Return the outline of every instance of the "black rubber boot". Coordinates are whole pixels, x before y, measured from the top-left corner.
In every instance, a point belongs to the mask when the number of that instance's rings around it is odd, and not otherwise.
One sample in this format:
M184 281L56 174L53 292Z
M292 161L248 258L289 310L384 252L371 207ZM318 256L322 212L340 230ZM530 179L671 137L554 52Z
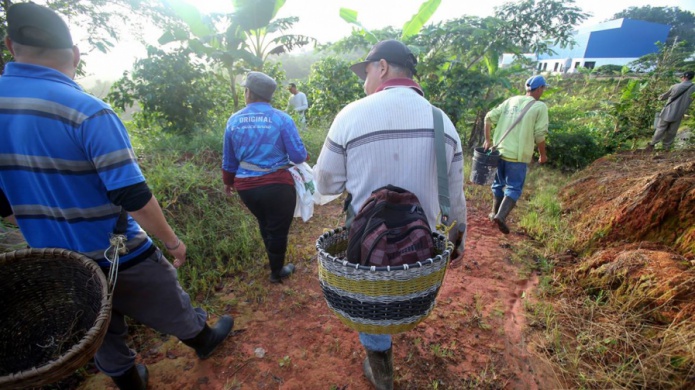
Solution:
M128 369L123 375L112 377L112 379L116 385L121 390L146 390L149 375L146 366L142 364L137 364Z
M390 348L386 351L373 351L367 350L367 356L363 363L363 371L365 376L377 390L393 390L393 371L392 348Z
M201 332L193 338L181 341L188 346L194 349L200 359L207 359L221 343L222 343L232 330L234 323L232 316L225 315L220 318L212 328L206 324Z
M269 260L271 271L270 277L269 279L271 283L281 283L283 279L288 277L294 272L295 268L294 264L289 264L285 265L285 254L276 254L268 252L267 253Z
M494 196L492 211L489 215L490 222L491 221L493 221L496 214L497 214L503 199L503 197L500 197Z
M505 196L503 200L497 213L494 218L494 222L497 224L500 231L505 234L509 234L510 231L506 223L506 219L511 211L515 207L516 201L509 197Z

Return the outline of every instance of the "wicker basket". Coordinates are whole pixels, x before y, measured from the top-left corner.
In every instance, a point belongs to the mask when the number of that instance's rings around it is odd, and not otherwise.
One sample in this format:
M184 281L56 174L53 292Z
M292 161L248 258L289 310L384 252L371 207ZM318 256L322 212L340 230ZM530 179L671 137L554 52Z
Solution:
M334 312L343 323L357 331L374 334L393 334L411 330L428 316L434 307L436 298L442 283L453 246L444 236L438 233L432 233L438 255L414 264L391 267L371 267L350 263L345 259L348 231L343 227L323 234L317 241L319 268L319 281L329 308Z
M111 302L106 278L97 264L92 260L78 253L62 249L26 249L0 254L0 389L41 386L56 382L70 375L83 366L94 356L106 333L111 312Z

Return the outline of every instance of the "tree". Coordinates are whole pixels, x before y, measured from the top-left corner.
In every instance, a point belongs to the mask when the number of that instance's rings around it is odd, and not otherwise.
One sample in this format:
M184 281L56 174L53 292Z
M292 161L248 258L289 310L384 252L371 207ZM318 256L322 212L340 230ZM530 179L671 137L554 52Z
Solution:
M427 26L423 25L439 1L425 1L411 21L418 21L413 30L407 23L402 31L389 27L380 30L368 31L357 22L357 14L353 11L341 9L341 17L358 27L350 36L328 46L330 50L344 53L359 50L363 53L376 41L387 39L401 39L418 58L417 74L416 78L424 89L428 99L445 111L459 129L470 124L469 146L474 147L482 139L483 119L488 110L501 101L509 92L518 93L510 79L521 73L528 73L530 66L520 55L531 49L539 53L549 51L552 45L567 46L573 43L573 27L588 17L573 5L573 0L564 2L553 0L545 1L526 0L519 2L506 4L498 9L495 17L482 18L469 16ZM519 63L510 69L498 69L498 59L502 53L514 53L519 55Z
M150 46L148 50L148 57L137 61L131 75L126 74L114 84L107 98L110 103L124 111L137 102L143 109L135 121L137 126L142 129L158 126L166 132L175 134L188 135L206 130L213 126L220 115L226 115L225 107L228 100L228 94L223 86L225 83L208 70L205 65L191 60L191 50L181 49L168 53Z
M412 16L410 20L405 23L401 31L400 39L405 40L410 37L417 35L438 8L442 0L426 0L421 5L417 13ZM358 21L358 15L357 11L345 8L341 8L339 12L340 17L347 22L356 26L358 30L353 30L353 35L358 35L364 37L366 41L373 45L380 41L379 37L368 30Z
M148 24L154 24L161 27L165 26L170 22L170 18L162 6L160 1L149 0L34 0L36 4L44 5L55 10L68 19L71 29L75 27L81 27L87 30L89 47L81 49L86 51L97 50L107 53L117 42L119 35L125 33L116 26L129 26L129 33L143 30L137 25ZM0 0L0 37L4 37L6 33L6 14L13 1L9 0ZM11 56L4 43L0 40L0 75L4 70L4 64L10 60Z
M211 17L204 17L191 5L181 0L166 0L167 5L184 23L187 28L175 28L165 33L158 41L163 44L175 41L183 42L197 54L205 56L222 65L228 74L236 111L239 107L239 100L236 91L236 76L248 69L261 70L269 54L280 54L316 42L314 38L286 33L298 19L294 17L273 20L279 10L284 4L286 0L232 0L235 11L230 14L216 14ZM221 32L215 27L221 24L228 27Z
M359 80L349 68L350 63L332 57L328 57L317 62L312 65L310 75L305 89L308 99L311 103L309 110L309 118L313 121L332 118L348 103L358 99L363 96L363 91L362 86Z
M517 2L509 2L496 8L496 17L505 22L503 29L499 30L499 40L512 43L526 52L532 52L536 54L551 53L550 46L557 46L564 47L573 45L574 27L587 18L588 14L582 12L578 7L574 6L575 0L522 0Z
M691 51L695 50L695 14L690 11L684 11L677 7L661 7L644 6L640 7L631 7L615 14L612 19L625 18L640 20L657 23L670 25L671 27L666 44L671 45L678 41L685 41L687 45L686 50Z

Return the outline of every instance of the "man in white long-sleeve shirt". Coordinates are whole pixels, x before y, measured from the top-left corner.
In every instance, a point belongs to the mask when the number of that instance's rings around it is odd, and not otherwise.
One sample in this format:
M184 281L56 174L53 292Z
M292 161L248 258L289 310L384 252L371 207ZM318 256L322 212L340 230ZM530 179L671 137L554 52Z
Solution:
M299 115L300 121L300 130L305 130L306 126L306 122L305 113L308 108L308 101L306 95L302 92L298 91L295 83L289 83L289 90L292 95L289 100L288 105L288 111L290 107Z
M358 212L372 191L389 184L409 190L420 200L432 229L434 230L439 212L437 173L434 139L434 122L431 105L424 97L423 89L413 80L417 60L404 44L395 40L386 40L376 44L365 61L352 66L351 70L364 80L364 90L368 96L346 106L336 117L330 129L314 170L317 187L321 194L339 194L346 190L352 198L347 211L349 221ZM447 116L443 114L446 157L451 205L450 219L458 221L451 241L457 241L457 249L462 252L466 227L466 203L463 191L463 163L461 142L455 127ZM360 333L360 340L368 353L363 367L365 375L377 389L393 389L393 370L391 336Z

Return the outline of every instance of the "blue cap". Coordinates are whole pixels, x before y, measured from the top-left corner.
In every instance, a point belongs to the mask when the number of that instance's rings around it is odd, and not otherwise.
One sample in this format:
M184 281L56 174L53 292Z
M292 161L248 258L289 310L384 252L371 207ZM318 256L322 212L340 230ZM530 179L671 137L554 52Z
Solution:
M540 87L547 87L548 85L544 77L540 75L530 77L525 83L526 89L526 91L531 91L536 89Z

